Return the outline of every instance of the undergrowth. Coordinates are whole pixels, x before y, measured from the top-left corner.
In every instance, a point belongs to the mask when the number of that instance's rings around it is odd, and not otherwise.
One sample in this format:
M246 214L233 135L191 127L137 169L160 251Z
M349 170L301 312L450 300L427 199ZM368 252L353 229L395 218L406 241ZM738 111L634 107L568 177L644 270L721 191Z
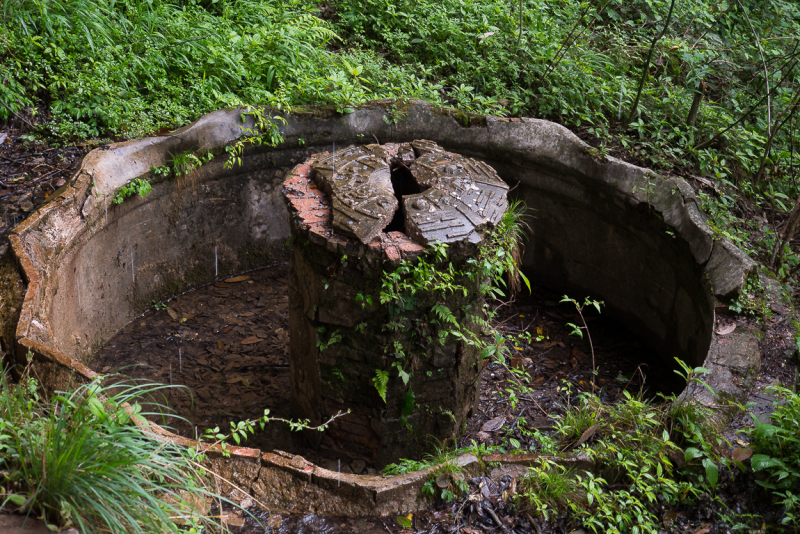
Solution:
M197 528L210 527L215 522L197 509L214 493L208 491L206 474L194 461L187 450L158 437L144 426L135 425L134 419L143 416L138 400L157 391L159 386L136 385L108 387L100 379L48 398L41 393L38 381L26 374L17 384L11 382L7 371L0 372L0 462L2 469L3 508L41 518L55 530L72 525L87 534L105 532L120 533L178 532L177 522L192 525Z

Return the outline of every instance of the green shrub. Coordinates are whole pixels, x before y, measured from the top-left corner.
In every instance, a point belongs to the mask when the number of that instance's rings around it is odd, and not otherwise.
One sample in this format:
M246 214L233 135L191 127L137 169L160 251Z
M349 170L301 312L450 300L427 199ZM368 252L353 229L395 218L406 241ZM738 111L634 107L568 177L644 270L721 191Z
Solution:
M192 0L5 0L0 3L0 77L0 99L8 108L0 106L0 119L10 117L10 110L26 109L47 120L47 128L55 137L89 138L112 135L139 137L160 129L185 124L210 111L242 102L282 109L298 104L332 104L343 111L370 99L405 96L437 100L437 87L402 69L389 65L374 52L353 52L338 56L328 53L327 46L337 40L328 23L314 16L315 6L301 0L222 0L211 2Z
M86 534L108 532L116 534L178 532L177 522L200 525L211 524L192 504L202 503L208 494L203 473L196 468L187 451L134 424L133 417L141 419L139 398L155 391L159 387L141 385L108 387L99 378L68 393L59 393L49 399L42 397L36 380L27 376L14 385L4 371L0 376L0 464L2 468L5 503L12 502L21 507L21 512L41 516L49 524L59 527L73 525Z
M783 387L773 386L767 389L776 397L775 410L771 415L771 423L761 422L757 417L753 416L755 427L748 431L752 443L754 454L751 459L751 464L754 471L762 471L768 476L766 480L755 481L762 486L771 489L785 507L783 523L796 525L800 520L800 501L797 496L800 491L800 437L797 432L800 427L800 395Z

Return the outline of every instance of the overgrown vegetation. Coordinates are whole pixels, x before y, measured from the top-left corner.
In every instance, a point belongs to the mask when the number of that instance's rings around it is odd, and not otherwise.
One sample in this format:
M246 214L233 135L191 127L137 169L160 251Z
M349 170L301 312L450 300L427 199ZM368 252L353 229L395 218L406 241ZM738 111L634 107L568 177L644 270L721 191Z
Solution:
M793 200L800 195L796 177L797 109L800 105L800 7L790 0L768 2L639 0L565 1L444 0L440 2L340 0L322 5L312 0L154 0L146 2L130 0L7 0L2 3L0 35L0 117L13 117L59 142L84 138L133 137L184 124L204 113L224 106L244 106L263 118L296 105L327 103L343 114L369 99L420 97L468 111L552 118L582 133L601 150L669 172L700 177L705 183L699 197L714 229L762 259L788 280L800 270L800 259L791 243L800 215ZM238 159L242 146L235 146L231 158Z
M574 0L461 0L419 1L337 0L322 6L311 0L4 0L0 8L0 118L16 120L32 136L54 143L141 136L188 123L204 113L226 106L242 106L253 125L229 151L227 164L238 164L246 146L280 140L278 112L303 104L326 104L342 114L376 98L422 98L471 112L552 118L578 132L603 152L697 180L699 200L713 230L762 260L786 282L796 281L800 258L794 236L800 221L800 186L797 181L797 110L800 105L800 4L791 0L757 1L601 0L593 3ZM127 511L134 494L157 507L149 519L154 527L170 529L158 491L200 491L202 476L184 463L185 452L157 446L118 409L126 400L135 405L136 390L113 394L97 383L48 401L37 394L34 380L27 378L16 387L3 382L0 453L9 476L5 499L64 525L81 509L89 532L110 520L140 521ZM572 444L611 466L611 474L574 476L548 460L533 469L519 495L518 504L569 514L594 531L646 531L653 526L653 502L679 502L713 492L721 469L743 468L725 459L701 408L669 399L657 406L630 395L619 405L605 405L593 394L582 394L560 419L556 439L533 429L540 451L553 454ZM506 270L514 271L514 226L505 226L492 236L493 245L463 270L446 267L444 246L417 265L405 264L387 278L379 299L394 310L392 328L404 329L404 313L418 291L458 292L470 275L491 297ZM767 475L761 482L785 508L784 523L795 526L800 516L797 426L800 402L794 392L777 389L780 404L771 424L755 423L753 468ZM65 495L58 475L69 466L54 454L69 438L96 457L99 484L125 484L121 502L100 510L74 500L82 488ZM477 337L444 306L431 307L440 333L480 347L484 357L506 364L512 342L496 333L489 340ZM210 154L180 153L153 174L172 175L184 185ZM399 345L391 369L377 369L374 384L383 396L391 379L408 379L407 347ZM754 278L730 310L753 314L768 313ZM508 391L510 404L531 391L525 371L511 368L516 386ZM112 201L149 191L148 182L126 184ZM155 463L139 463L139 456L113 456L123 441ZM250 421L229 430L237 441L264 421ZM419 468L453 455L446 451L424 462L395 469ZM428 487L440 498L455 486L438 487L432 477ZM228 435L213 428L207 439L224 442ZM485 325L487 318L474 309L470 319ZM688 380L698 380L699 371L683 368ZM102 461L116 462L114 472L103 471ZM145 477L134 482L121 482L130 473ZM399 108L386 121L403 120ZM185 489L174 480L192 480ZM604 422L576 445L597 422Z
M2 465L3 508L13 503L20 513L42 518L55 528L73 525L85 533L111 532L116 533L177 532L179 522L200 528L214 522L201 511L209 492L205 474L185 448L174 445L133 422L145 415L138 401L146 395L157 392L158 386L135 385L126 387L108 388L100 379L49 398L43 396L37 380L27 375L14 385L4 370L0 375L0 461Z
M582 527L597 533L648 533L664 530L663 511L687 508L710 499L714 504L714 522L739 530L750 522L755 529L762 525L760 517L742 517L716 496L715 491L723 470L735 477L748 472L764 472L767 476L756 482L772 491L784 525L796 528L800 511L798 484L800 480L800 457L796 429L800 419L800 395L783 388L772 388L777 397L772 425L757 421L755 427L747 430L754 454L750 466L730 455L730 446L713 427L713 409L672 395L653 400L626 391L618 403L604 403L596 393L586 392L575 395L568 385L561 389L562 400L568 407L556 420L554 432L547 434L528 428L523 416L518 427L526 434L534 435L538 444L535 451L523 450L510 438L504 446L489 447L475 444L469 448L442 450L419 461L407 460L386 467L384 474L400 474L433 467L424 486L424 493L433 499L451 500L462 497L467 484L453 485L450 481L463 481L468 477L455 462L457 455L468 453L481 457L494 452L513 453L539 452L543 455L519 482L515 493L509 496L517 510L552 522L564 516L574 528ZM562 459L567 450L596 466L589 471L570 469ZM682 375L690 381L700 381L705 369L684 366Z
M758 480L757 483L771 490L777 501L786 509L782 524L800 527L800 438L797 431L800 426L800 395L785 388L774 386L768 389L776 397L775 410L771 415L771 423L762 422L754 416L755 427L749 431L756 454L751 459L753 470L767 474L766 480Z
M339 30L356 46L385 50L389 58L402 65L415 65L428 81L440 83L446 102L464 109L494 107L503 113L551 118L592 137L592 142L604 150L667 172L704 176L710 186L700 197L717 230L763 258L787 275L799 264L781 230L798 192L795 146L797 140L796 113L798 106L800 9L797 3L784 0L773 2L673 2L666 0L575 2L535 0L508 3L495 0L424 2L405 1L395 2L340 0L336 4ZM767 219L753 220L754 211L767 214Z
M483 234L476 257L457 262L448 257L448 244L434 243L426 254L413 260L403 260L396 270L384 272L378 301L389 310L389 321L383 330L396 334L395 342L386 348L386 352L394 357L390 369L377 369L373 383L384 402L391 371L395 370L398 378L408 385L414 359L418 352L424 354L427 347L434 343L441 345L457 342L480 354L481 359L504 358L508 351L505 347L506 340L492 328L491 323L494 313L485 299L505 296L503 286L508 291L518 291L521 279L530 288L527 278L519 271L518 260L526 214L525 203L513 201L495 228ZM413 409L413 391L407 391L408 413ZM366 303L372 301L372 295L358 295ZM469 294L474 302L462 302Z
M2 3L0 41L3 48L0 75L5 81L0 87L1 117L24 113L28 123L42 125L43 131L57 138L135 137L188 122L209 111L242 103L282 109L297 103L332 104L344 109L374 97L411 96L435 98L434 88L369 52L356 51L340 55L330 53L326 47L338 41L329 24L314 15L314 5L300 0L224 0L206 3L193 0L114 1L98 0L7 0Z

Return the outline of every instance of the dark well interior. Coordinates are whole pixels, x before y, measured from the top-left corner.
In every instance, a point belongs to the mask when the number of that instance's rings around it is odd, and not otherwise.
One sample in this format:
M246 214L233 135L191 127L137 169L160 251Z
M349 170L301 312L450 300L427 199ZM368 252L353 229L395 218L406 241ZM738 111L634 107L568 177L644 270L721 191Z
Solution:
M109 209L109 223L89 235L56 273L59 287L53 297L50 317L53 339L61 351L86 363L102 344L149 306L186 290L243 271L287 261L289 229L280 185L288 169L327 147L266 151L247 156L242 167L224 170L221 157L197 170L193 187L185 187L179 195L173 181L157 182L148 196ZM530 233L523 258L523 269L535 283L557 288L577 299L589 296L606 302L604 312L615 316L661 358L669 362L676 356L696 366L703 363L710 343L713 317L713 297L687 244L672 233L662 219L644 202L636 206L620 199L618 192L580 176L567 176L539 167L511 162L505 159L483 158L511 185L517 185L512 194L525 201L530 211ZM400 174L396 175L399 187L406 182ZM444 149L459 151L443 142ZM477 156L464 149L464 155Z

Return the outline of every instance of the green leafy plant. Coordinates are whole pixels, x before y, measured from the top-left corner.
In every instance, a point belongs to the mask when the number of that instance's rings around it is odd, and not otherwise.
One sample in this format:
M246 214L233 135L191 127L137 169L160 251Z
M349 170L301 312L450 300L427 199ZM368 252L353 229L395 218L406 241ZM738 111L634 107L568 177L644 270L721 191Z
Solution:
M582 322L582 326L578 326L572 323L567 323L568 327L572 328L572 334L577 335L582 338L585 330L590 346L592 361L592 390L594 391L597 372L595 361L594 345L593 345L587 324L583 314L583 309L587 306L593 305L600 314L601 310L602 301L593 300L587 297L582 305L565 295L560 302L568 302L574 305L579 315Z
M751 464L754 471L764 471L768 476L767 480L758 480L757 483L769 489L782 491L781 496L789 501L795 511L797 495L785 493L788 490L795 490L800 480L800 438L797 434L797 429L800 424L800 395L788 389L777 386L770 386L767 391L775 396L775 410L771 415L771 423L762 422L753 414L754 428L747 430L755 453L751 459Z
M139 178L134 179L126 185L117 190L112 201L114 204L118 205L122 203L127 199L137 194L143 198L152 190L152 186L147 180Z
M337 329L330 333L327 340L323 339L322 335L326 333L325 327L318 327L318 338L316 344L317 348L323 351L342 340L342 335L339 329Z

